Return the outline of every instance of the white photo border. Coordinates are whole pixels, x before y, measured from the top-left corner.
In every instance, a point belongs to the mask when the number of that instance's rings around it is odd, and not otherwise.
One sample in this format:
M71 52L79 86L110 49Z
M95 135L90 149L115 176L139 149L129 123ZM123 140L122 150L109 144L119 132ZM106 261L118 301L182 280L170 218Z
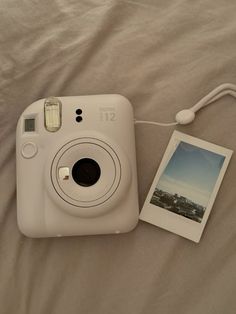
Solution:
M159 167L147 196L140 214L140 220L150 223L189 239L197 243L199 242L213 205L221 184L231 158L233 151L225 148L197 138L175 130L172 135L162 160ZM224 161L207 205L201 223L192 220L186 217L182 216L150 203L151 199L159 180L180 142L184 142L195 146L221 155L225 157Z

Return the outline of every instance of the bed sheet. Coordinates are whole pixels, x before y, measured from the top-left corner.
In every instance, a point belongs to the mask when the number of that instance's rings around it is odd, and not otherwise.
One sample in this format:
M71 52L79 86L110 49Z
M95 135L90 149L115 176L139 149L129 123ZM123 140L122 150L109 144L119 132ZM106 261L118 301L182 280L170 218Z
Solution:
M76 313L91 314L147 314L151 313L168 314L236 314L236 203L235 188L236 160L233 156L200 243L195 243L141 221L135 230L127 234L115 235L38 239L29 239L22 235L17 228L16 215L15 136L16 123L22 111L35 100L52 95L58 96L118 93L127 97L132 103L136 118L164 122L172 122L177 111L190 107L215 87L224 82L236 83L236 2L232 0L167 1L163 0L72 0L32 1L0 0L0 7L0 228L0 314L7 314L72 314ZM235 150L236 146L235 99L227 97L201 111L192 125L165 128L147 125L136 125L136 139L140 208L143 203L171 135L174 129Z

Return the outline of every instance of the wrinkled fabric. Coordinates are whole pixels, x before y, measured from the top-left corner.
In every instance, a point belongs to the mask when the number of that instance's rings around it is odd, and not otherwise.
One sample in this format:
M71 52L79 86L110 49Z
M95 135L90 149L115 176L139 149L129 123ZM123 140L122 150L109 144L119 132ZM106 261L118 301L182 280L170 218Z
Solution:
M57 96L119 93L127 97L133 105L136 119L172 122L177 111L190 107L214 88L224 82L236 83L236 2L217 0L186 1L142 0L72 0L32 1L0 0L0 202L0 314L72 314L76 313L91 314L147 314L151 313L170 314L232 314L236 313L236 202L235 189L236 159L233 155L200 243L196 244L161 229L140 221L136 229L130 233L117 235L37 239L29 239L19 233L16 220L15 129L17 121L22 111L35 100L53 95ZM136 125L136 138L140 209L143 203L171 135L174 129L229 148L236 151L236 114L235 99L226 97L200 111L192 125L163 128L149 125Z

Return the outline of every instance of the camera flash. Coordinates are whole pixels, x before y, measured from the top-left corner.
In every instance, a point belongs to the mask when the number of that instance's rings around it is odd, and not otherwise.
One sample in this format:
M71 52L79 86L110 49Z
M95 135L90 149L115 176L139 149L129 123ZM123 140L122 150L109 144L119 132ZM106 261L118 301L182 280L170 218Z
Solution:
M50 97L45 100L44 107L44 114L45 128L50 132L54 132L60 129L61 125L61 103L59 99L55 97Z

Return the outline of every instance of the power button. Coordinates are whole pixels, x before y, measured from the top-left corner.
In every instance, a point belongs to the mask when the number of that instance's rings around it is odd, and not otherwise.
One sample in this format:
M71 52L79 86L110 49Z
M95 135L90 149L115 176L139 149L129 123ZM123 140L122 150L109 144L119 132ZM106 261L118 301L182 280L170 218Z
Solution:
M21 152L23 157L28 159L31 158L32 158L37 154L38 150L37 145L35 143L31 142L26 142L28 143L24 143L22 146Z

